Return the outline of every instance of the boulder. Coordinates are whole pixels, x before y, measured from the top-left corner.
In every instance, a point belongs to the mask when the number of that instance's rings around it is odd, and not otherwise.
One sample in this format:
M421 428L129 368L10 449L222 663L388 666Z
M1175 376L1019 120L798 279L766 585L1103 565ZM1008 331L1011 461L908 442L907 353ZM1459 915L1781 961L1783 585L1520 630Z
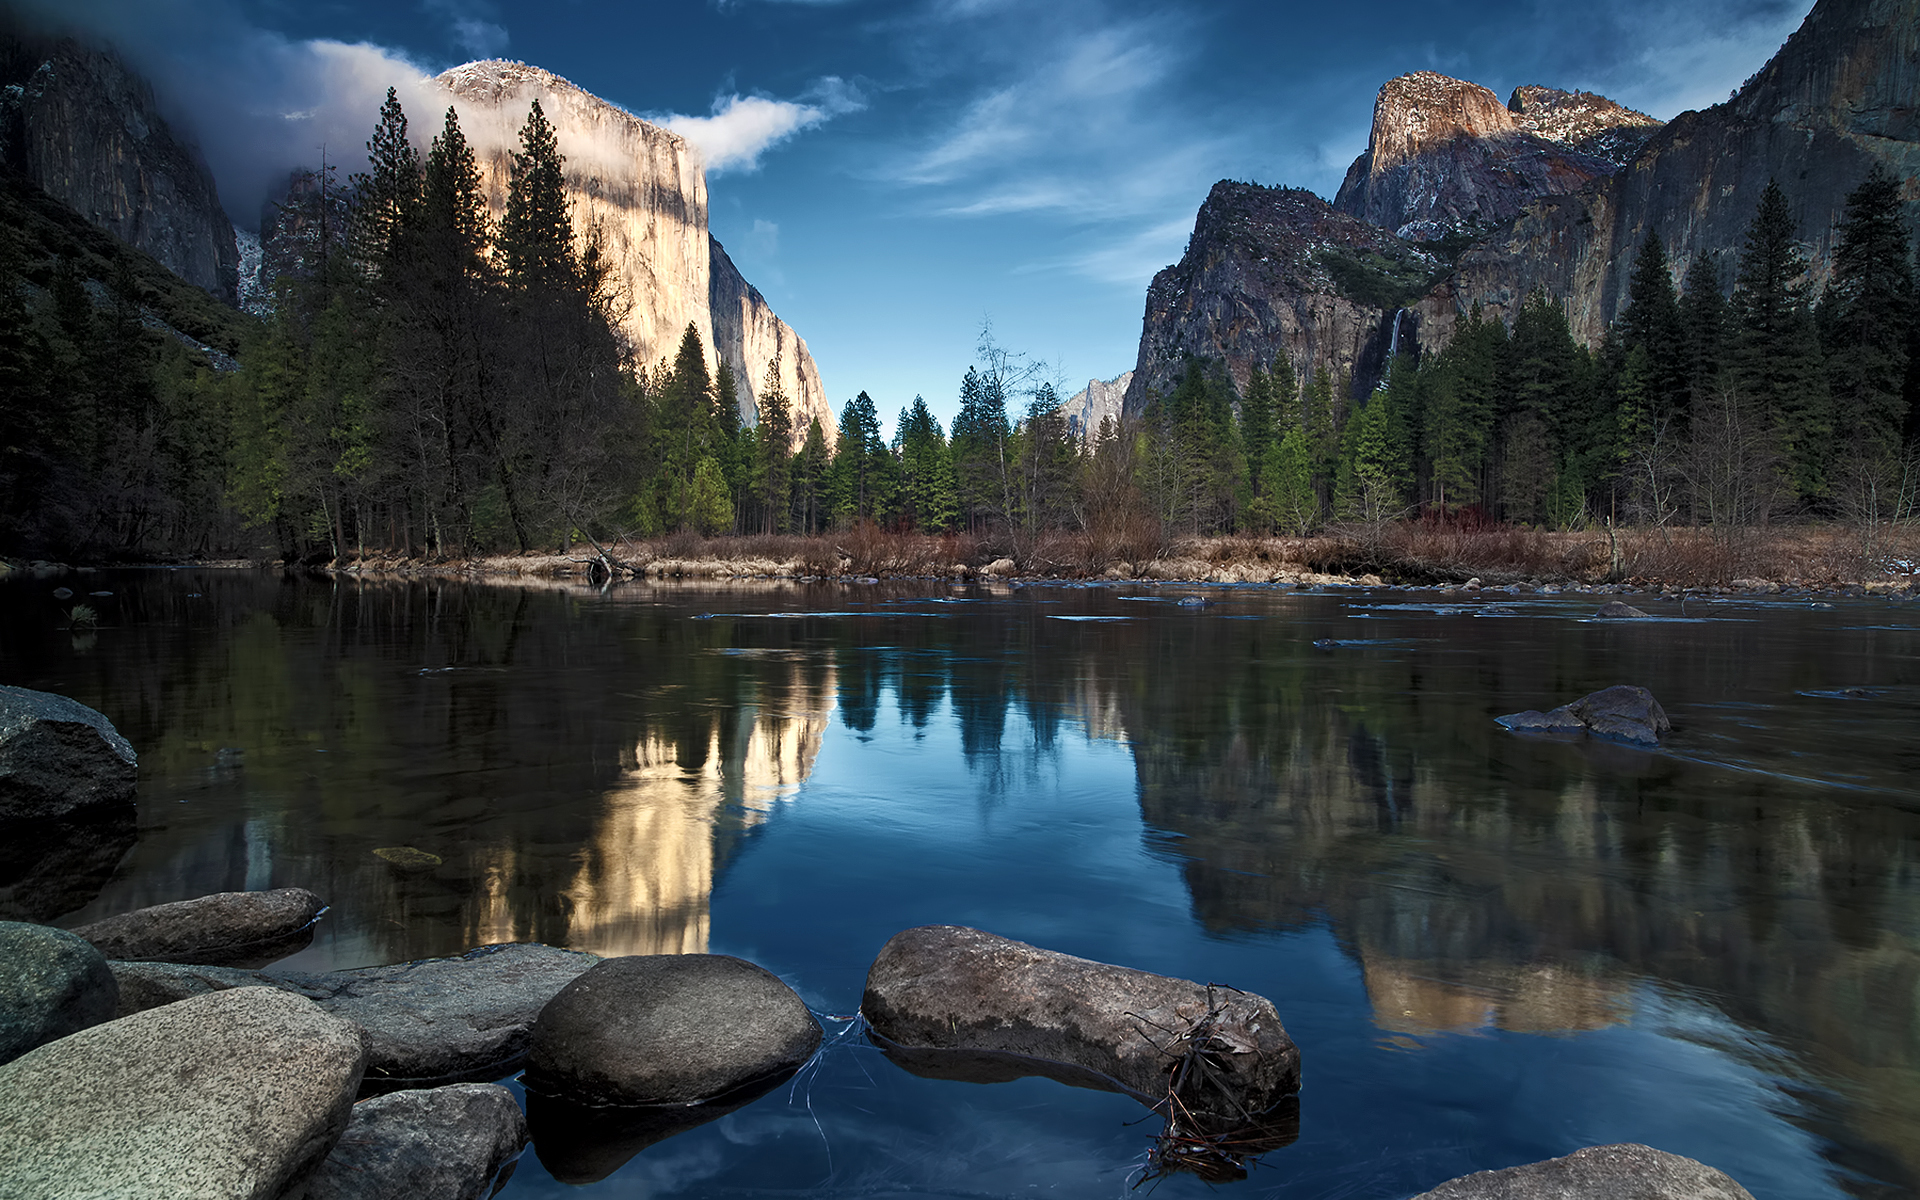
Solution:
M463 1083L431 1089L400 1091L355 1104L348 1128L308 1182L305 1200L484 1200L503 1184L527 1141L527 1123L511 1091L494 1084Z
M1634 1143L1590 1147L1567 1156L1505 1169L1477 1172L1444 1183L1414 1200L1752 1200L1750 1193L1726 1174L1691 1159Z
M39 1046L116 1017L119 988L102 955L88 943L64 931L37 925L0 921L0 1063L9 1062Z
M327 906L318 896L300 887L258 892L228 892L144 908L76 928L71 931L99 948L106 957L117 960L236 966L260 966L291 954L310 943L314 925Z
M1671 731L1672 726L1667 714L1648 690L1637 686L1617 685L1593 693L1546 713L1531 710L1495 718L1502 726L1518 732L1584 733L1608 740L1641 747L1657 746L1661 737Z
M799 1068L821 1042L821 1029L802 1000L777 977L755 964L726 955L687 954L634 956L606 960L568 985L541 1011L528 1056L528 1087L585 1104L610 1105L688 1104L708 1100Z
M1645 618L1650 615L1642 610L1618 600L1609 600L1595 614L1595 618L1608 619L1622 619Z
M1197 1121L1234 1128L1273 1108L1300 1088L1299 1053L1270 1001L1255 995L1074 957L961 926L929 926L903 931L888 942L869 969L862 1009L875 1034L907 1057L903 1065L933 1074L943 1050L961 1077L980 1074L995 1055L1011 1074L1042 1074L1084 1086L1112 1086L1151 1105L1161 1103L1175 1087ZM1211 1069L1191 1072L1199 1058Z
M113 963L121 989L122 1012L176 1003L187 997L238 987L267 986L307 996L327 1012L355 1023L364 1031L369 1057L363 1089L368 1092L502 1078L522 1066L532 1028L543 1007L566 985L601 961L597 956L533 943L517 943L477 948L464 955L324 973L249 970L173 964Z
M0 1177L9 1196L107 1197L196 1195L272 1200L294 1189L327 1154L345 1127L366 1059L359 1032L301 997L266 988L246 988L192 999L80 1031L0 1067L0 1093L8 1097L0 1123Z
M55 819L92 807L133 802L138 761L132 747L101 713L60 695L0 685L0 821Z

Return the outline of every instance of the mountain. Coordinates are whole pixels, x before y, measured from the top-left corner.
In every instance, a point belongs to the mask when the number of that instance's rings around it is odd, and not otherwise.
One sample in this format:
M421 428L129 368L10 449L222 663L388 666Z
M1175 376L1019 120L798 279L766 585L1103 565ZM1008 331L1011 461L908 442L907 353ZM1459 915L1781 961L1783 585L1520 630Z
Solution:
M515 62L488 59L454 68L436 78L458 111L463 129L474 147L494 219L504 216L512 154L532 101L537 99L554 129L562 154L576 232L596 226L631 303L623 325L642 364L672 358L689 323L698 330L711 364L729 362L736 377L742 419L754 423L770 357L779 353L782 386L788 398L798 444L812 417L819 417L831 443L837 428L808 347L743 279L709 232L707 183L697 151L679 135L644 121L545 70Z
M1727 102L1700 112L1684 112L1654 134L1623 170L1578 193L1539 200L1464 255L1455 285L1455 301L1509 317L1527 295L1540 288L1566 302L1576 338L1597 340L1623 305L1632 260L1649 233L1659 238L1677 269L1703 250L1716 258L1728 286L1739 246L1768 181L1778 179L1794 206L1799 236L1811 257L1810 283L1820 287L1830 273L1834 226L1849 193L1878 162L1905 184L1909 223L1920 217L1920 104L1920 0L1820 0L1780 51Z
M195 148L175 134L160 115L150 86L110 51L84 46L70 39L48 39L0 26L0 171L24 180L195 285L232 305L236 300L237 255L233 227L221 207L214 181Z
M1121 416L1124 397L1134 374L1130 369L1110 380L1091 379L1086 386L1060 405L1060 410L1067 418L1073 434L1083 440L1097 436L1103 420L1110 419L1117 421Z
M1616 171L1660 122L1597 95L1532 86L1517 89L1507 104L1479 85L1424 71L1396 77L1381 88L1376 100L1368 149L1352 164L1334 201L1334 208L1410 239L1432 240L1510 220L1537 197L1569 193Z
M1177 384L1189 357L1223 360L1236 388L1244 389L1252 366L1267 368L1283 348L1301 375L1321 365L1364 386L1379 373L1393 336L1391 313L1420 302L1447 271L1446 261L1421 245L1340 211L1309 191L1222 180L1208 193L1181 261L1157 274L1149 287L1139 356L1126 392L1125 412L1143 412L1150 392L1166 395ZM1413 323L1451 328L1452 304L1433 301L1423 304Z

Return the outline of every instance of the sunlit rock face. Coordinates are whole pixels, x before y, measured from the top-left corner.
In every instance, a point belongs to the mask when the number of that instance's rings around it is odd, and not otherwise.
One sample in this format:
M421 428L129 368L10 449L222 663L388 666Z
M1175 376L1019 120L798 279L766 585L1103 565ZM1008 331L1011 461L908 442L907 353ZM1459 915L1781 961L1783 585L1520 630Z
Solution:
M1714 256L1729 287L1738 248L1769 180L1778 180L1787 193L1811 267L1809 281L1819 287L1830 273L1834 226L1847 197L1877 162L1905 184L1909 223L1920 220L1920 72L1920 0L1821 0L1781 50L1729 101L1700 112L1684 112L1656 132L1622 171L1575 194L1540 199L1463 256L1456 282L1457 303L1463 308L1477 302L1505 318L1536 288L1564 300L1577 338L1597 340L1626 301L1626 282L1634 257L1649 232L1660 239L1676 268L1703 250Z
M576 233L597 229L629 305L622 325L641 364L671 360L689 323L700 333L711 369L721 360L734 366L743 421L754 423L768 358L782 350L788 400L802 436L810 417L819 416L830 439L835 427L807 347L739 276L708 232L708 189L698 151L680 136L640 119L549 72L520 63L490 60L458 66L437 77L452 99L477 157L494 219L504 216L513 154L532 102L537 99L553 127L563 156Z
M1133 377L1133 371L1129 370L1110 380L1089 379L1087 386L1062 403L1061 408L1075 434L1083 439L1091 439L1098 435L1102 422L1109 419L1116 421L1120 418L1125 395Z
M1486 87L1425 71L1401 76L1383 86L1376 100L1369 146L1349 170L1334 203L1339 210L1414 240L1429 240L1510 220L1538 196L1566 194L1613 173L1659 121L1598 96L1534 86L1519 88L1506 106Z
M236 302L237 253L233 228L221 207L212 177L195 148L177 138L159 114L150 85L112 54L65 40L43 43L0 29L0 166L21 175L99 227L153 257L180 276L229 303Z
M1335 209L1310 191L1222 181L1208 193L1181 261L1157 274L1148 290L1139 355L1124 398L1128 414L1143 412L1151 392L1165 396L1177 385L1189 355L1223 362L1237 390L1245 388L1252 367L1268 368L1282 349L1302 379L1321 366L1364 389L1379 373L1390 337L1388 323L1396 307L1391 297L1370 297L1335 276L1342 263L1380 264L1406 282L1412 296L1424 291L1445 264L1416 244ZM1429 297L1403 332L1424 341L1450 333L1454 308L1443 296Z

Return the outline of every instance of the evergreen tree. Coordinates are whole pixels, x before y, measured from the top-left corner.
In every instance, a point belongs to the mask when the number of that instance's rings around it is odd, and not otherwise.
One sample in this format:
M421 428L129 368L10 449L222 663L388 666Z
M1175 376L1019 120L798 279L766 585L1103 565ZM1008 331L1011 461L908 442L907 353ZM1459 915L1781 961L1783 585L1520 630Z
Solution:
M1006 515L1007 441L1010 434L1004 387L997 374L969 367L961 386L960 409L953 423L950 447L956 486L956 497L962 518L971 530L978 531Z
M521 149L512 154L506 212L498 236L508 281L517 289L556 292L570 291L577 284L573 228L564 185L564 157L560 154L554 130L535 98L520 136Z
M396 269L406 253L406 237L418 220L423 188L423 167L420 155L409 139L408 122L394 88L389 88L372 138L367 144L371 172L350 177L353 192L351 245L364 270L375 274Z
M818 417L814 417L810 421L802 447L795 455L792 468L794 525L799 532L809 534L820 532L831 520L830 468L831 458Z
M1814 501L1826 493L1832 417L1817 335L1800 280L1807 263L1797 244L1787 198L1776 181L1769 183L1746 235L1733 300L1737 332L1732 365L1735 386L1764 414L1799 498Z
M839 422L839 437L832 464L835 514L840 521L850 524L871 520L885 520L890 514L894 497L893 459L880 433L875 404L867 393L862 391L846 404Z
M1318 526L1322 511L1314 487L1310 445L1305 430L1297 424L1289 427L1278 443L1268 449L1263 468L1264 486L1268 508L1273 522L1279 529L1296 536L1304 536Z
M1689 409L1704 401L1718 386L1729 357L1730 313L1720 273L1711 255L1703 249L1696 254L1688 269L1679 305L1686 355L1686 404Z
M1661 241L1649 230L1637 256L1628 281L1628 300L1609 332L1608 349L1616 373L1627 355L1637 348L1644 352L1643 400L1650 413L1665 417L1676 413L1685 406L1689 349L1669 263Z
M768 361L765 382L758 401L759 411L755 429L754 498L762 532L770 534L784 532L791 526L792 430L790 408L780 380L781 360L777 354Z
M1022 525L1029 533L1066 524L1073 509L1073 486L1078 475L1077 444L1051 383L1042 383L1034 394L1018 436L1019 505Z
M1301 418L1318 506L1324 512L1329 506L1334 493L1333 480L1339 445L1339 417L1335 405L1336 388L1331 369L1324 364L1316 369L1301 398Z
M1914 280L1899 181L1876 164L1873 174L1850 194L1838 230L1832 280L1821 307L1821 329L1833 404L1834 425L1850 458L1868 463L1890 463L1899 449L1907 416L1906 381L1909 343L1915 319Z
M916 528L926 532L944 532L951 528L957 513L952 465L946 440L940 426L920 396L916 396L914 404L901 412L895 438L902 479L901 510Z
M661 516L671 529L689 528L695 523L694 478L701 462L714 457L716 434L712 382L707 369L703 346L697 327L690 321L685 330L671 369L655 405L658 434L663 443L660 485L662 495Z

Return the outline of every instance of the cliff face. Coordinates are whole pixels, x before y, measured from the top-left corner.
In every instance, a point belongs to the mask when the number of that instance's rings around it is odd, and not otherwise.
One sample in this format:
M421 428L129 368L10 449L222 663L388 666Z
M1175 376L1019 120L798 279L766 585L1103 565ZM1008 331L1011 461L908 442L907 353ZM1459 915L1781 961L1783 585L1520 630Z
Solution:
M1506 317L1536 288L1566 301L1577 338L1597 340L1625 302L1626 277L1647 234L1658 236L1677 270L1703 249L1715 257L1729 286L1736 254L1768 180L1779 180L1794 207L1800 236L1811 257L1810 282L1819 287L1830 273L1833 227L1850 192L1878 162L1903 181L1910 223L1920 216L1920 0L1820 0L1785 46L1732 100L1702 112L1685 112L1654 134L1624 170L1577 194L1539 200L1463 257L1455 291L1462 307L1477 302Z
M237 254L233 229L220 204L212 177L194 149L176 138L158 112L150 86L111 54L66 40L41 44L26 36L0 30L5 77L0 95L0 163L7 172L20 175L94 224L161 262L176 274L231 304L236 301Z
M793 448L804 443L810 418L818 416L830 444L837 440L837 428L815 364L804 341L773 312L760 293L741 276L717 239L710 239L710 309L714 337L724 360L730 365L743 395L757 397L765 391L768 365L776 356L779 362L779 380L793 418Z
M803 433L810 418L818 415L831 440L836 426L806 348L732 268L709 235L707 186L698 156L681 136L643 121L541 68L491 59L454 68L437 78L451 97L475 152L494 217L504 216L513 150L532 101L538 99L555 132L562 154L576 232L596 226L631 304L623 326L641 363L672 358L689 323L700 333L710 365L727 360L737 375L743 421L754 422L767 359L777 349L785 350L783 374L796 425Z
M1388 81L1376 99L1368 149L1352 164L1334 201L1335 208L1411 239L1430 240L1465 230L1476 230L1514 218L1535 198L1570 193L1613 173L1658 121L1598 96L1534 86L1519 88L1506 106L1485 87L1429 72L1417 72Z
M1093 379L1081 390L1060 405L1060 411L1066 416L1075 435L1084 440L1092 439L1098 435L1103 420L1110 419L1117 421L1122 413L1124 399L1135 372L1129 370L1110 380L1104 381Z
M1321 365L1365 388L1379 372L1391 334L1391 314L1426 291L1442 264L1416 245L1336 209L1310 192L1223 181L1209 192L1181 261L1156 275L1148 290L1140 353L1124 399L1127 414L1143 411L1149 390L1165 394L1177 384L1187 354L1224 361L1236 388L1245 388L1251 366L1266 367L1283 347L1302 377ZM1451 329L1453 307L1442 292L1423 302L1400 334L1443 339Z

